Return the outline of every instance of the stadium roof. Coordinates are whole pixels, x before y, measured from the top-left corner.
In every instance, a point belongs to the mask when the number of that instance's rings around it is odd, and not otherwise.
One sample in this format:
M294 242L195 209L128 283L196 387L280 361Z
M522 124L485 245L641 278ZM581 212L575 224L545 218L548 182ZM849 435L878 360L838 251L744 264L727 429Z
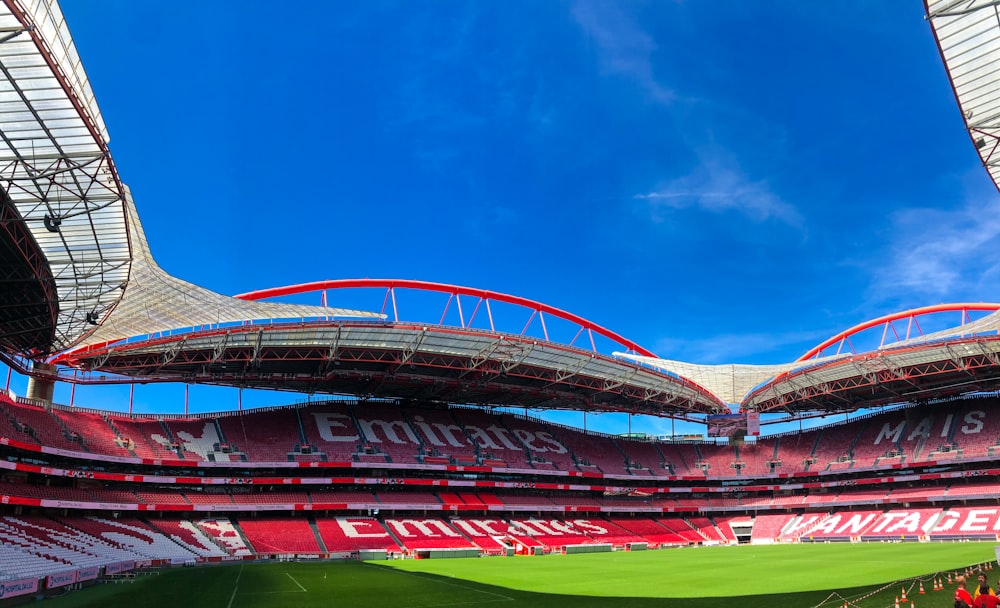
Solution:
M984 165L1000 190L1000 4L995 0L925 0L926 10L967 129Z
M704 387L727 403L741 404L742 409L851 409L873 404L925 398L923 393L940 394L943 387L939 384L916 387L913 381L915 377L944 373L944 368L925 367L935 363L947 366L945 359L960 367L984 367L987 363L961 362L964 356L981 355L989 361L997 347L994 343L1000 330L1000 304L954 304L927 307L884 316L858 325L832 337L806 353L796 361L773 365L744 365L740 364L702 365L622 353L616 355L675 373ZM907 333L890 342L885 341L895 331L893 322L908 321L908 333L919 316L961 310L965 321L968 310L995 311L983 317L937 331L918 335ZM850 400L837 393L872 376L872 369L888 369L911 384L905 391L886 387L879 391L873 379L866 395L853 395ZM883 327L881 344L874 351L859 353L849 348L850 338L870 329ZM963 391L995 389L994 384L984 385L988 380L985 370L975 373L976 383L966 385ZM836 347L836 352L823 355L828 347ZM844 383L843 387L835 386L835 381ZM829 402L823 402L824 396L829 396Z
M0 181L3 185L5 204L12 205L51 270L37 279L53 282L57 303L52 343L35 345L41 351L62 349L74 344L114 309L129 281L131 255L124 206L124 192L107 148L109 136L59 7L53 0L34 2L28 7L10 0L0 6Z
M848 409L896 400L921 399L952 391L995 389L1000 383L1000 312L932 334L901 337L861 356L841 348L854 332L927 312L924 308L874 320L836 335L796 361L777 365L700 365L662 359L583 319L573 318L583 330L605 332L633 351L615 359L576 347L499 332L437 325L382 321L381 313L260 301L223 296L169 275L155 263L128 188L121 183L108 150L108 135L59 8L53 0L33 2L27 10L18 0L5 0L0 8L0 206L7 232L0 263L37 251L45 267L28 265L36 282L31 311L50 311L52 333L45 344L37 327L25 330L35 338L31 358L62 350L56 361L137 378L429 398L497 404L597 408L655 414L723 411L727 402L762 411ZM1000 74L1000 1L927 1L928 13L969 132L995 182L1000 172ZM544 324L543 314L573 315L526 300ZM0 317L0 344L11 349L5 330ZM54 293L57 306L46 309L44 299ZM477 296L488 301L502 295L484 291ZM364 318L380 322L340 321L346 318ZM819 356L839 342L836 353Z
M301 323L241 326L76 350L59 361L80 368L134 377L141 381L175 381L310 392L340 393L491 405L616 411L656 415L729 411L719 399L690 380L584 349L529 337L487 330L399 322L313 321Z
M17 343L25 355L35 357L79 345L112 341L171 330L261 319L349 317L380 317L375 313L311 306L247 302L217 294L171 276L155 265L129 193L118 177L108 147L109 136L61 12L54 0L28 4L7 0L0 7L0 181L3 185L5 218L27 227L21 250L37 249L46 261L33 270L43 295L49 282L55 284L54 331L46 344L37 339L34 344ZM12 326L7 332L24 331Z

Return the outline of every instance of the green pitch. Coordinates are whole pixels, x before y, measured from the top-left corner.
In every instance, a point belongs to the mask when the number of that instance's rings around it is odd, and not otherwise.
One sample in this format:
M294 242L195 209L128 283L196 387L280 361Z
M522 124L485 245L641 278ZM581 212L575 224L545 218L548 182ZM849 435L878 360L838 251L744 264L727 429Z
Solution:
M993 543L905 544L733 546L693 548L627 553L377 562L268 563L179 569L140 578L133 583L105 584L45 602L46 607L240 608L349 607L402 608L476 607L495 608L553 607L616 608L737 606L744 608L823 606L841 608L845 599L862 608L891 606L904 583L915 608L951 607L951 586L945 591L932 591L931 575L994 559ZM926 594L919 596L916 584L908 581L871 595L886 583L913 577L923 578ZM1000 568L988 573L992 583L1000 577Z

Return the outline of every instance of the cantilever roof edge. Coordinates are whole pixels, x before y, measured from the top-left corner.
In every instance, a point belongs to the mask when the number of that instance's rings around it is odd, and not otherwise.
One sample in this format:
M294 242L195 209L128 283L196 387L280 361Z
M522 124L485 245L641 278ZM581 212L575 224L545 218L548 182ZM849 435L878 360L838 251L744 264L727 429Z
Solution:
M1000 190L1000 3L996 0L925 0L925 8L968 133L982 163Z

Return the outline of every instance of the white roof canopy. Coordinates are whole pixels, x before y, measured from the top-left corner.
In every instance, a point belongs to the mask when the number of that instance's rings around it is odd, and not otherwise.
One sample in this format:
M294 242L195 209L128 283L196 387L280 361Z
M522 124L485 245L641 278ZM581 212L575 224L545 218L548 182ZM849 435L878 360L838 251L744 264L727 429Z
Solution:
M107 149L108 136L61 11L55 1L16 2L9 0L0 7L0 186L18 212L51 268L58 304L53 350L71 346L115 307L129 278L131 258L121 187Z
M1000 189L1000 6L996 0L927 0L926 5L929 19L954 90L966 127L983 163L995 183Z

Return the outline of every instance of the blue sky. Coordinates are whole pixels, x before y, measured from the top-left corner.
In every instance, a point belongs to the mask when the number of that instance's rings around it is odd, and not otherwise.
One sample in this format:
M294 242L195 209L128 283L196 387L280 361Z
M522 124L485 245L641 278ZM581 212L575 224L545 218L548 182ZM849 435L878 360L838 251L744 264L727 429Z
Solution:
M705 363L771 363L788 361L837 331L890 312L942 302L999 300L1000 232L997 193L966 134L921 2L558 2L317 2L283 9L266 2L211 2L183 9L164 3L64 1L63 9L105 118L119 174L132 189L157 259L169 272L225 294L329 278L371 277L420 279L487 288L548 303L606 326L668 358ZM140 386L142 409L165 408L159 391ZM81 389L78 405L106 406L107 397ZM197 388L205 410L217 399L212 389ZM250 403L286 403L288 396L263 395ZM175 411L179 387L171 387L168 408Z

